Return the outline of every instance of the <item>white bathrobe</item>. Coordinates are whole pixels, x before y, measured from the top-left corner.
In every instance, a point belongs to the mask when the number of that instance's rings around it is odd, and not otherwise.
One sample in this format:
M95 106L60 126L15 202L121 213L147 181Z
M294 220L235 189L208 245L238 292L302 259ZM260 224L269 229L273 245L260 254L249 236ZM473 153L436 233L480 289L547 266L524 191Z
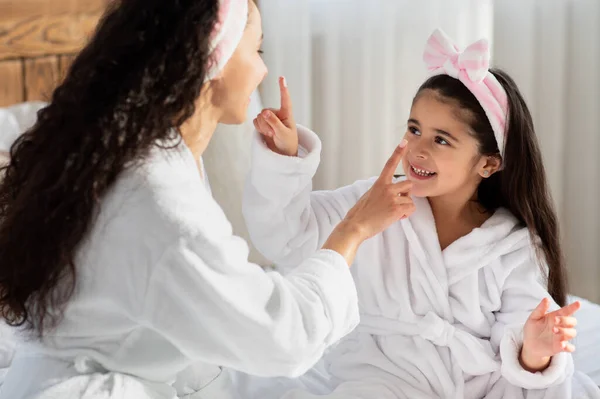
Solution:
M337 388L328 398L396 399L439 398L544 398L563 399L585 397L600 398L600 391L587 376L574 372L571 354L563 353L554 356L549 367L544 372L530 373L521 368L518 358L522 340L522 326L531 312L548 293L542 282L540 267L528 233L508 211L500 209L478 229L441 250L431 209L426 199L414 198L417 211L409 218L391 225L387 230L367 241L360 247L352 271L358 290L361 321L357 329L325 356L326 367ZM319 249L334 227L357 201L373 185L375 179L360 181L334 191L312 192L311 181L319 163L321 145L317 135L299 126L300 157L284 157L269 151L259 136L255 135L252 166L245 193L244 212L252 239L258 249L285 269L293 270L292 266ZM311 398L316 396L295 390L284 398Z
M143 166L125 172L104 199L92 231L82 244L76 261L78 274L77 291L67 306L63 319L55 331L49 331L43 342L28 340L19 347L0 391L0 399L170 399L180 397L199 399L232 399L238 397L223 366L259 376L299 376L318 361L327 347L354 329L358 322L357 294L346 260L336 252L323 250L315 253L285 277L277 273L266 273L258 266L247 262L248 246L243 240L232 235L231 225L203 182L195 160L186 145L180 142L174 150L155 149Z

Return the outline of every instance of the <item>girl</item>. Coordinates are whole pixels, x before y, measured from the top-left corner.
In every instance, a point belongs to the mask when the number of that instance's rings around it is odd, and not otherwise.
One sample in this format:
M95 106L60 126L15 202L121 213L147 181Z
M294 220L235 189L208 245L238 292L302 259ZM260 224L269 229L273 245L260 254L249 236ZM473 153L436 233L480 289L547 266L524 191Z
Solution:
M574 314L580 303L566 304L566 282L556 216L551 203L541 157L529 111L513 80L500 70L488 70L489 54L487 42L482 40L461 51L442 31L433 32L423 56L433 76L420 87L413 101L404 142L409 146L402 165L412 186L410 194L417 211L367 242L358 252L353 273L358 289L361 321L357 329L325 356L326 367L337 387L328 398L555 398L600 397L600 391L586 375L574 375L570 340L576 336ZM254 122L263 139L254 140L253 165L247 186L245 214L253 241L265 255L287 268L312 253L361 196L372 193L373 179L328 192L311 192L311 180L319 162L320 141L314 133L290 123L290 115L277 115L266 109ZM307 392L291 391L285 398L314 398Z
M411 209L410 201L396 201L403 187L382 179L380 195L361 205L331 232L331 237L288 277L266 272L247 261L248 245L233 234L231 227L219 205L212 198L201 167L201 157L218 123L236 124L244 121L250 96L267 72L259 54L262 35L259 12L251 0L124 0L113 2L88 46L83 50L33 128L19 138L10 150L11 159L0 187L0 316L13 326L20 326L29 339L18 351L0 392L0 399L93 398L172 399L178 396L228 399L237 397L222 365L259 376L300 375L321 357L324 349L354 328L358 320L357 294L348 267L364 238L379 232ZM391 176L401 154L398 149L388 172Z

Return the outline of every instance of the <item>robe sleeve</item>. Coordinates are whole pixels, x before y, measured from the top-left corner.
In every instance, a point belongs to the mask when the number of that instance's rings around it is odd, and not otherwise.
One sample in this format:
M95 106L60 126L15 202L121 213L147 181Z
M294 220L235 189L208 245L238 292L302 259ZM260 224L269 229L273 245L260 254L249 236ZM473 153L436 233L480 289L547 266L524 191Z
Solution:
M142 315L145 323L172 342L180 351L194 362L199 361L231 368L250 374L263 377L278 376L296 377L303 374L320 359L325 349L351 331L358 323L358 302L356 289L344 257L333 251L321 250L302 263L286 277L274 272L265 272L258 266L247 261L248 247L244 240L233 235L222 234L213 236L200 236L181 238L165 251L149 279Z
M285 269L292 267L322 247L331 232L363 194L371 187L375 179L358 181L351 185L332 191L312 191L312 181L320 162L321 142L315 133L298 125L300 149L298 157L287 157L272 152L263 141L259 134L255 132L252 148L252 162L244 193L243 212L251 239L254 245L264 256Z
M524 249L508 256L503 259L503 263L520 265L513 269L504 281L501 297L501 309L495 314L496 321L492 328L491 342L495 349L499 351L502 364L501 368L502 374L511 384L527 389L542 389L560 384L573 374L573 362L571 354L563 352L553 357L548 368L540 372L532 373L526 370L520 365L519 358L523 342L523 326L529 316L543 298L547 297L552 300L544 284L539 264L535 259L532 247ZM551 310L560 308L553 300Z

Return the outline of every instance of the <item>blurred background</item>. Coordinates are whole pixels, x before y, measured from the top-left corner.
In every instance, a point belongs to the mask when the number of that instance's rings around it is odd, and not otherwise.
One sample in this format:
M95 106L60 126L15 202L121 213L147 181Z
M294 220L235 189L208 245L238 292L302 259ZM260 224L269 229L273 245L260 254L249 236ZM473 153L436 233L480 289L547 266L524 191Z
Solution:
M505 69L518 83L533 113L554 198L559 214L573 293L600 303L600 159L600 0L257 0L262 13L265 38L264 59L271 72L253 99L249 112L249 123L239 126L221 126L205 155L205 161L215 197L225 210L237 234L248 239L240 207L244 180L250 163L249 146L253 128L250 122L263 107L279 107L278 75L286 75L292 95L297 121L315 130L323 141L322 162L314 182L316 189L332 189L377 174L403 134L413 94L426 77L422 54L426 39L434 28L441 27L463 47L484 36L491 41L493 65ZM95 25L109 0L0 0L0 109L27 102L33 108L43 106L35 100L46 100ZM7 132L16 122L0 113L0 131ZM270 263L252 249L251 259L265 266ZM32 115L21 115L23 121Z
M590 0L259 0L265 37L263 57L270 71L250 112L252 119L262 107L279 107L278 75L286 75L294 102L296 121L317 131L323 143L322 161L314 182L316 189L331 189L377 174L404 133L412 98L426 76L422 55L425 42L435 27L440 27L463 47L485 36L491 43L493 65L504 69L516 80L533 114L553 195L559 214L572 292L600 303L600 48L600 0ZM242 127L222 127L206 156L215 194L224 205L239 233L247 238L238 204L248 163L248 132L254 128L249 124ZM254 260L264 263L258 254L253 252Z

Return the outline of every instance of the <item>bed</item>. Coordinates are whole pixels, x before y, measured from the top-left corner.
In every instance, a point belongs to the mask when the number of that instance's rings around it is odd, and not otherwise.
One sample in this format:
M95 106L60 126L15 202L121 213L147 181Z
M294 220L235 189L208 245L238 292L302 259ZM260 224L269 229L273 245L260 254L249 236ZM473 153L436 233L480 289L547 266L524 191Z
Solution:
M49 98L53 90L67 71L72 60L94 28L109 0L0 0L0 156L7 151L16 137L34 123L37 112ZM589 375L600 385L600 312L600 306L583 300L583 307L578 314L579 322L579 335L575 342L578 348L575 358L577 368ZM0 319L0 387L4 375L10 364L17 342L12 331ZM249 389L261 389L260 379L249 379L238 373L233 373L240 386ZM306 376L305 382L317 390L322 381L317 368ZM282 378L278 384L284 388L289 382Z

